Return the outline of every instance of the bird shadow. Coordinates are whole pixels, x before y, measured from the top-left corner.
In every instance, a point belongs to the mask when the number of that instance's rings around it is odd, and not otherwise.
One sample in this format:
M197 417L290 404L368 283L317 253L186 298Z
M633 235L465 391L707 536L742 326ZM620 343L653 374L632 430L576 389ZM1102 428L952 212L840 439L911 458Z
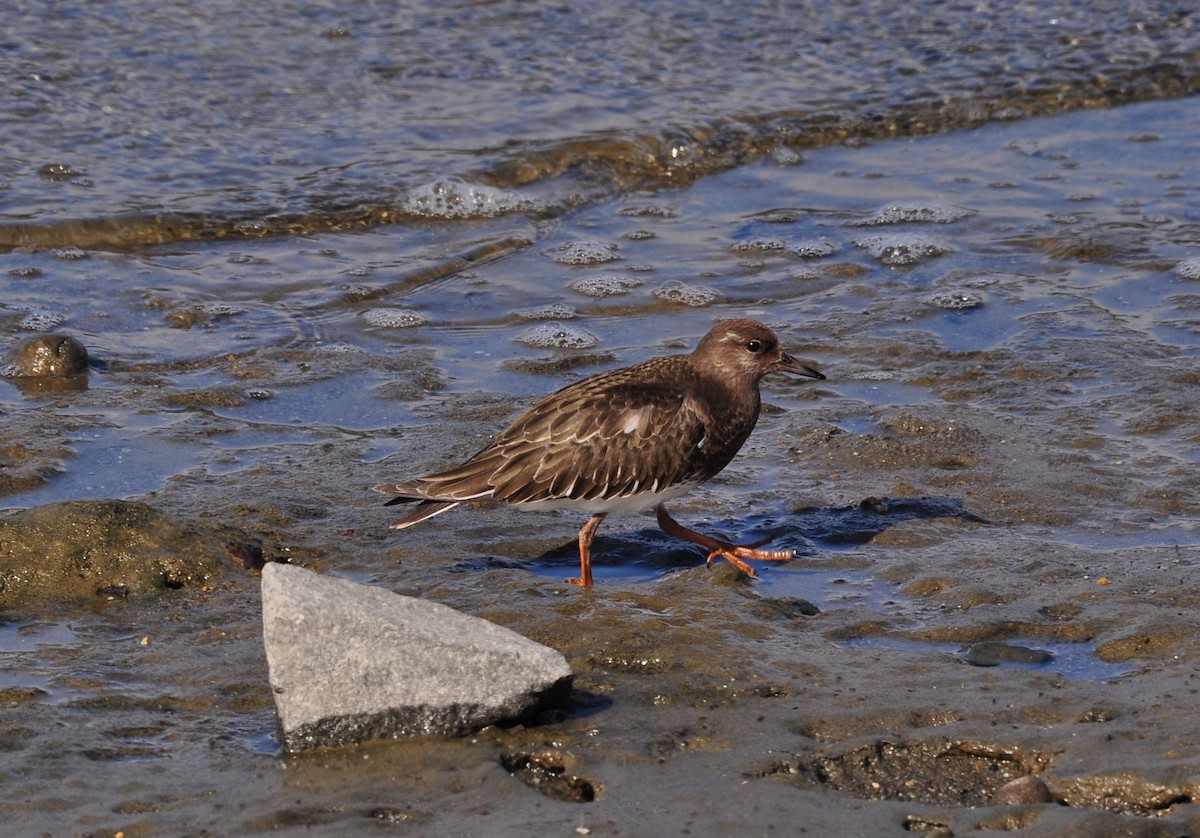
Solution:
M944 497L892 498L869 497L856 504L839 507L811 507L788 512L723 519L698 527L705 533L737 543L751 543L764 540L773 549L793 549L797 556L816 556L823 550L837 550L864 543L905 520L952 518L974 523L988 523L984 519L966 509L961 499ZM699 558L704 559L704 549L675 538L655 527L596 538L593 544L593 571L598 578L618 578L637 581L655 579L667 573L695 567ZM504 559L479 559L492 569L499 566L525 568L541 575L557 576L574 574L578 567L578 549L574 539L549 550L530 563Z
M812 542L830 548L866 543L889 528L905 521L924 519L953 518L971 523L986 524L987 520L966 509L962 500L958 498L924 496L915 498L883 498L869 497L854 505L830 508L807 508L793 513L788 520L789 526L802 528Z

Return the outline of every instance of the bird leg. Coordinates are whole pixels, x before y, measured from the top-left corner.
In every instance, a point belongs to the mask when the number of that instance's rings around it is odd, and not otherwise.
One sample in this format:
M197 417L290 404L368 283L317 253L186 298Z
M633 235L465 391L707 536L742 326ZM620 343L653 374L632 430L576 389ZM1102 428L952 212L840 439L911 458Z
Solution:
M578 538L581 568L581 576L577 579L567 579L569 583L583 587L590 587L594 584L591 568L591 544L596 531L605 517L605 513L599 513L592 516L580 530Z
M662 504L655 509L659 527L669 534L695 543L710 551L706 564L711 565L715 558L723 558L743 572L752 577L758 576L755 570L743 560L787 561L795 557L794 550L763 550L755 549L771 540L767 538L745 545L736 545L689 529L680 524L671 517Z

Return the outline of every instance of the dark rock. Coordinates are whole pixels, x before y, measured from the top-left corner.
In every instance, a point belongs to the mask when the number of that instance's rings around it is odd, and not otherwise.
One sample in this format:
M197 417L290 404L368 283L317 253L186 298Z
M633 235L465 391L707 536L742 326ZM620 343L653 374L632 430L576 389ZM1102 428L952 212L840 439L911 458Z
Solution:
M808 600L797 597L765 597L751 606L751 611L756 614L768 619L774 618L795 619L814 616L820 613L820 609Z
M592 802L597 798L598 784L586 778L575 775L572 771L574 760L570 755L560 751L550 750L543 753L513 753L501 755L500 764L515 777L531 788L552 799L566 802L585 803Z
M1054 661L1054 655L1051 651L998 642L981 642L973 644L967 648L963 657L966 662L975 666L988 667L1006 664L1039 665Z
M17 348L14 359L17 374L24 377L43 378L65 378L87 373L89 359L88 352L85 346L75 338L61 335L42 335L27 340Z
M263 629L271 683L275 696L284 751L293 752L324 746L338 746L379 738L396 738L425 734L458 735L495 723L527 717L545 705L562 702L569 694L573 675L563 655L503 627L435 603L285 565L269 564L262 569Z

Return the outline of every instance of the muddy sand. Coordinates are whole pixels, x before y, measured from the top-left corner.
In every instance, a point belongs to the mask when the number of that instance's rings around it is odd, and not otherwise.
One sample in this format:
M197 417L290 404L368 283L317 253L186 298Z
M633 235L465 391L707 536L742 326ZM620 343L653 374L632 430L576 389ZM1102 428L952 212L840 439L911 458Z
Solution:
M611 523L597 539L598 584L592 591L571 587L577 517L474 506L401 534L386 530L389 513L366 487L404 467L431 467L516 409L487 394L457 395L443 403L446 421L420 429L409 462L364 463L370 439L306 447L268 467L177 482L138 501L41 507L6 518L1 536L7 556L32 541L48 554L39 577L4 566L4 711L0 719L5 816L17 834L539 834L952 834L1019 829L1038 835L1184 835L1199 832L1200 749L1196 721L1199 571L1194 547L1126 545L1122 540L1195 515L1195 474L1131 452L1064 407L1052 423L1006 415L1002 404L1027 400L1047 381L1005 353L926 361L912 373L938 382L945 404L872 408L872 429L843 430L836 379L800 391L808 406L767 411L749 445L721 477L673 505L679 519L742 537L771 532L802 555L751 580L657 533L651 517ZM563 652L577 674L569 707L528 725L487 729L467 738L386 742L283 758L278 748L261 639L256 561L283 560L438 601L499 623ZM1180 369L1155 377L1158 405L1187 404L1196 382ZM980 397L998 378L1010 383L996 407ZM1029 803L996 790L1024 776ZM67 536L52 544L39 528L49 514Z

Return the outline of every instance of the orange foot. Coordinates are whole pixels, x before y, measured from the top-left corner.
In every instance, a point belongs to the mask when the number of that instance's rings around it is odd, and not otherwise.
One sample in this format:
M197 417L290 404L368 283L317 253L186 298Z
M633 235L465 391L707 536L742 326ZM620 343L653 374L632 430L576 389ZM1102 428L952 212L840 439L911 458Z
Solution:
M760 550L755 548L768 542L769 538L747 545L741 546L723 542L718 542L718 546L709 554L705 565L709 566L718 558L724 559L743 572L752 577L757 577L757 571L743 560L778 561L786 561L795 557L795 550Z

